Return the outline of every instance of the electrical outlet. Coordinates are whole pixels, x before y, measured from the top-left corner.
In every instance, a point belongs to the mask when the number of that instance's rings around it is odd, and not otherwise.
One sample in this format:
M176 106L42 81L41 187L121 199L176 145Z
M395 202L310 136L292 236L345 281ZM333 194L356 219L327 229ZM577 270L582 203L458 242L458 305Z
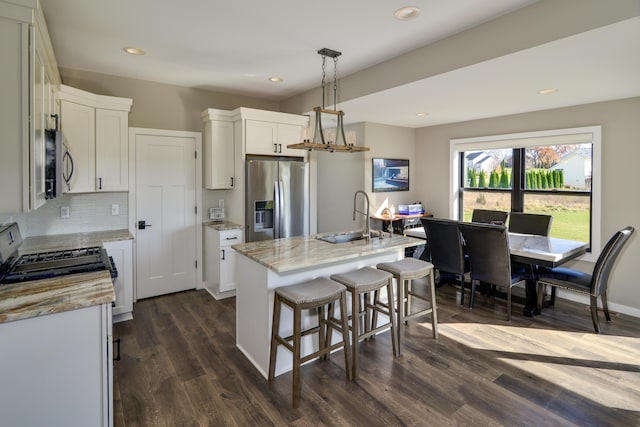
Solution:
M60 217L63 219L69 218L70 216L70 208L67 206L62 206L60 212Z
M112 204L111 207L111 215L114 216L119 215L119 205L117 204Z

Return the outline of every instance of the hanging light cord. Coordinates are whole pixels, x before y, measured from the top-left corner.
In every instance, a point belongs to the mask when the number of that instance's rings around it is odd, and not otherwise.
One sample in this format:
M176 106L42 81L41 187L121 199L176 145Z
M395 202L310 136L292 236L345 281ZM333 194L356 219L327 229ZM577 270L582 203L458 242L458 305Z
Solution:
M322 108L325 109L325 97L326 77L326 72L325 67L326 59L326 55L322 55L322 85L321 83L322 89Z
M334 111L337 111L337 67L338 59L339 58L335 57L333 58L334 64L334 83L333 87L334 97Z

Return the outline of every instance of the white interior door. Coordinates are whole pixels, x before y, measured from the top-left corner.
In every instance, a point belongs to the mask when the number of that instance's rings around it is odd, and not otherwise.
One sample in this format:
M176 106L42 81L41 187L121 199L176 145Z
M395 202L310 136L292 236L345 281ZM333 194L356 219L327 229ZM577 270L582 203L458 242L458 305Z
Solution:
M190 289L197 288L196 260L197 238L196 217L196 160L194 154L196 150L196 142L194 138L185 136L162 135L160 130L160 134L137 134L135 138L136 209L137 269L137 298L145 298ZM145 227L140 226L140 221L145 221Z

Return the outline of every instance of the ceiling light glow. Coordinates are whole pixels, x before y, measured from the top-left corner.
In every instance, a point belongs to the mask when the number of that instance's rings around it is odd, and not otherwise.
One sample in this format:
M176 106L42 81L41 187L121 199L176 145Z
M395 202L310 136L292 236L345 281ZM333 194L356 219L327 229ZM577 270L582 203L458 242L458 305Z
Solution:
M143 49L134 47L124 47L123 50L127 53L133 55L143 55L146 53Z
M418 117L424 117L428 115L428 113L426 112L417 112L416 115Z
M416 7L412 6L408 6L399 9L394 12L394 17L398 20L406 21L411 20L417 18L420 13L420 9Z
M542 89L537 92L540 94L549 94L558 92L558 89L552 88L548 88L546 89Z
M281 77L274 76L269 78L269 81L276 83L280 83L284 81L285 80Z

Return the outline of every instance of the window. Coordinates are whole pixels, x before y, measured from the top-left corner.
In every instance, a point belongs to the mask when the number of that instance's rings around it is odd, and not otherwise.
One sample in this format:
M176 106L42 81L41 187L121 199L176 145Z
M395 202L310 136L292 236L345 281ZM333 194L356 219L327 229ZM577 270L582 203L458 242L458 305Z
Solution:
M554 217L551 232L552 237L590 242L592 253L599 253L600 196L599 192L600 148L600 127L570 129L451 140L452 182L452 217L468 221L474 208L495 209L509 211L550 214ZM588 259L595 259L595 255L588 255Z

